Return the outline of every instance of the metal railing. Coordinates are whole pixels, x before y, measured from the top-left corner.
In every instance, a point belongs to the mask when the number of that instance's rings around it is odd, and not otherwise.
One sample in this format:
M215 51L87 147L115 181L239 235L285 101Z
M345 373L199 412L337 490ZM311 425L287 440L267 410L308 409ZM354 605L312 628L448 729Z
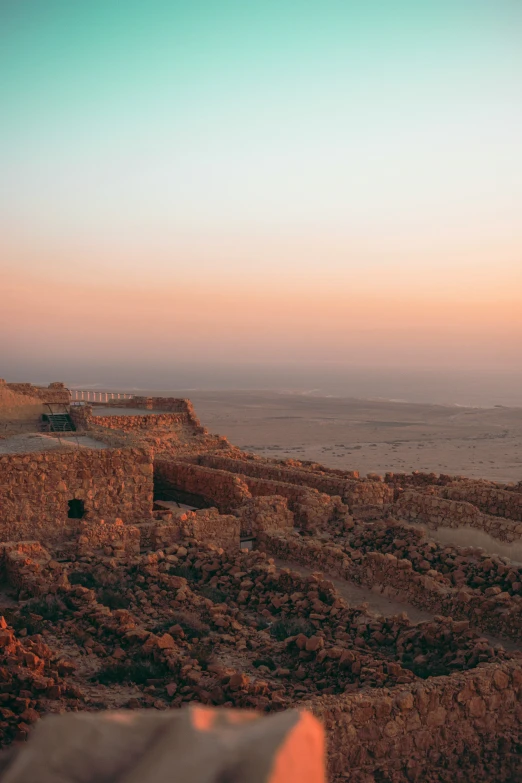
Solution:
M89 402L100 402L98 403L108 402L115 400L133 399L135 395L124 393L117 393L87 390L70 390L71 397L71 401L75 402L80 401Z

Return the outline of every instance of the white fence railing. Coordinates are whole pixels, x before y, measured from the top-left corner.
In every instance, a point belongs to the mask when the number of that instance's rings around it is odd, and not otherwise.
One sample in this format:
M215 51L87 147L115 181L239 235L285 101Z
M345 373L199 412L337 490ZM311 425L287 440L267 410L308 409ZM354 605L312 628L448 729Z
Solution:
M88 390L70 390L71 396L71 401L109 402L109 401L114 400L133 399L135 395L124 393L117 393Z

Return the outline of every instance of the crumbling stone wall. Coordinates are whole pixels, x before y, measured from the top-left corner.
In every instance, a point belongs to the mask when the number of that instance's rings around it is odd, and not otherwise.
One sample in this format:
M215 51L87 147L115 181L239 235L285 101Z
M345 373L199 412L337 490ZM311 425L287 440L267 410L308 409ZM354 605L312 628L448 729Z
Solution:
M288 507L287 498L277 496L264 496L248 499L234 512L241 519L241 535L245 537L251 536L256 537L261 531L280 531L291 530L294 526L294 514Z
M294 467L286 467L256 459L238 459L212 454L204 454L198 459L201 465L228 471L255 478L307 487L329 495L340 496L348 505L389 503L393 500L393 490L381 481L365 481L329 473L316 472Z
M217 513L215 509L206 509L193 512L188 512L183 531L185 536L192 537L198 540L205 541L227 549L237 550L240 542L240 519L233 515L221 515Z
M131 432L137 430L163 428L167 428L182 424L184 425L189 423L187 414L181 413L168 413L164 414L139 415L133 416L128 415L118 416L95 416L88 422L98 427L102 427L119 430L125 432Z
M341 696L321 697L302 704L324 723L328 739L328 766L331 780L345 780L348 772L351 783L366 783L370 780L392 780L397 783L452 783L459 781L510 783L522 777L522 758L519 751L522 734L522 666L519 662L494 665L451 676L432 678L424 682Z
M27 454L12 454L0 456L0 540L38 539L44 542L64 538L73 520L68 519L68 500L77 499L84 502L86 519L92 520L122 518L127 524L152 516L153 472L151 454L141 449L72 450L68 449Z
M187 494L186 503L192 498L192 504L196 504L198 496L210 505L214 505L223 513L228 513L240 507L244 501L254 497L272 496L277 495L287 499L289 509L294 513L296 525L308 529L324 529L330 521L347 514L348 510L339 497L321 493L314 489L293 484L273 481L206 467L186 461L178 462L156 459L154 468L156 493L165 490ZM181 494L176 498L183 501L185 497Z
M387 472L384 477L384 481L395 488L418 487L424 488L434 486L445 486L461 479L464 477L445 474L437 474L433 472L427 473L417 471L410 473L403 473Z
M141 548L149 548L159 550L164 550L183 539L192 538L230 550L238 550L240 542L240 531L241 521L237 516L220 514L216 508L193 511L181 512L171 514L163 520L143 523L137 527L140 539ZM174 564L178 559L171 556L169 561Z
M52 558L51 554L37 541L22 541L0 543L0 554L2 573L11 587L17 591L20 598L24 599L31 596L50 595L69 587L68 581L63 566Z
M132 415L117 415L99 416L93 414L93 405L73 405L71 409L71 417L77 430L91 430L97 428L112 429L127 433L175 429L180 426L190 427L195 434L206 434L207 430L200 425L198 420L192 415L190 411L184 410L173 412ZM115 411L123 407L139 407L133 406L112 405Z
M287 499L288 506L294 515L296 525L307 530L325 529L332 520L347 515L348 509L338 497L328 495L307 487L301 487L297 485L247 476L241 476L250 493L254 497L278 495Z
M116 519L114 523L107 523L103 520L96 522L81 522L79 527L76 550L78 557L89 556L100 551L106 556L110 557L121 558L127 555L135 555L140 553L140 529L134 525L125 525L121 519Z
M258 533L257 547L281 559L319 569L330 575L335 575L354 583L370 587L374 592L429 611L438 615L450 616L500 637L515 640L522 640L522 626L520 622L522 599L517 595L513 596L494 588L486 594L466 588L461 584L453 586L440 574L431 570L426 573L416 573L410 560L374 550L364 554L334 541L327 544L317 539L305 538L274 531Z
M516 521L522 521L522 486L501 484L484 480L479 480L444 474L414 472L410 474L402 473L386 473L385 482L394 489L396 499L403 488L425 490L442 498L470 503L486 514L495 516L499 516Z
M457 527L468 526L483 530L492 536L502 541L511 542L522 538L522 524L498 517L489 516L483 513L475 506L467 502L443 498L437 495L420 493L413 490L405 490L400 496L394 507L394 515L404 519L422 522L435 529L441 526L448 527Z
M452 500L468 502L476 506L485 514L502 517L516 521L522 522L522 492L508 491L497 486L481 482L463 481L443 487L439 491L440 497Z
M304 460L297 460L293 458L287 458L283 460L274 460L270 458L259 457L258 455L250 455L246 452L243 452L248 458L269 460L287 467L295 467L305 471L318 472L328 475L336 476L351 479L356 479L360 478L360 472L356 470L349 470L330 467L314 461Z
M95 423L95 418L92 414L92 406L88 405L71 405L70 412L70 416L77 431L92 429Z
M157 459L154 463L154 479L156 491L163 489L176 490L203 498L211 506L216 506L222 514L229 513L242 504L244 500L252 497L244 481L239 476L223 471L214 470L185 462L180 462Z

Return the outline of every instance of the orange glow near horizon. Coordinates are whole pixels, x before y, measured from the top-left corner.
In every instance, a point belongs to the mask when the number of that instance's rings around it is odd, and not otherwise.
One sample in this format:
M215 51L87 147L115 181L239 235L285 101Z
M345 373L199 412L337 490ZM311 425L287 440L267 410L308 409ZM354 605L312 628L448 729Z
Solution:
M431 286L421 287L418 274L408 283L396 278L373 279L370 271L361 269L358 274L321 282L304 273L294 284L268 276L257 279L213 272L203 279L192 280L189 275L165 280L152 264L148 280L127 277L117 284L96 271L89 280L88 268L83 270L83 280L75 279L78 273L27 276L12 270L4 290L4 305L0 318L0 327L24 353L37 355L53 340L78 357L95 357L107 361L115 351L120 359L141 356L160 359L167 353L182 360L206 361L213 358L223 361L348 361L359 365L400 364L407 366L492 367L517 368L522 361L522 310L519 289L501 280L489 280L475 276L465 297L455 274L450 281L434 278Z

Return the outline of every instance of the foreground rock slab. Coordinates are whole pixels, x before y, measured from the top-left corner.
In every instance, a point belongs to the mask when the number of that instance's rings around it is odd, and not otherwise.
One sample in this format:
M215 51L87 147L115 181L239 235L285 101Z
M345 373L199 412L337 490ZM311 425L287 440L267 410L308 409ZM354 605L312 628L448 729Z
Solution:
M120 783L217 783L225 780L231 783L325 783L323 728L312 715L304 711L290 710L268 717L261 717L255 712L193 706L184 710L162 713L152 710L111 712L48 717L40 722L26 747L6 760L7 769L0 776L1 783L85 783L114 780Z

